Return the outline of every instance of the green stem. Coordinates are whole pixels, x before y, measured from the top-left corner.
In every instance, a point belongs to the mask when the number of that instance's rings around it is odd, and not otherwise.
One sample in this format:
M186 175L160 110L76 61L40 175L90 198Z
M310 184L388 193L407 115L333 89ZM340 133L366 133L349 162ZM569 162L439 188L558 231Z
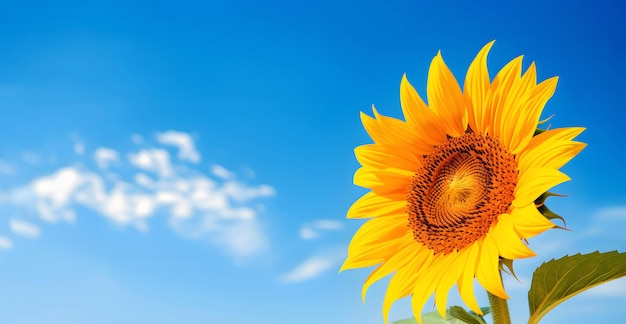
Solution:
M511 321L507 301L489 292L487 292L494 324L511 324Z

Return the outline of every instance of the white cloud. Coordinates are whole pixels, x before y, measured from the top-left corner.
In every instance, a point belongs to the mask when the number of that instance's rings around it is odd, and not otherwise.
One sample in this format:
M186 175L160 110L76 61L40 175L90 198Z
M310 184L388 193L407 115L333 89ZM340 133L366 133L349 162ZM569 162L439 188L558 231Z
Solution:
M36 238L40 236L40 230L38 226L29 222L25 221L19 219L11 218L9 223L11 231L18 235L29 238Z
M336 220L326 219L320 219L312 222L303 224L300 230L299 234L300 238L308 240L316 239L321 236L320 231L339 230L343 227L341 222Z
M16 172L15 167L12 165L4 161L0 160L0 174L7 175L14 175Z
M595 213L596 218L603 220L626 220L626 206L611 206L600 210L599 211Z
M118 152L112 149L103 147L98 147L94 153L94 158L97 164L100 169L107 169L110 163L119 161L119 156Z
M155 185L154 180L153 180L147 175L143 173L140 173L136 174L134 179L137 184L142 186L148 189L153 189Z
M168 152L162 149L146 149L138 152L134 154L129 154L129 161L135 166L142 169L150 171L156 172L162 177L166 177L171 176L173 172Z
M232 198L237 201L244 201L249 200L254 198L272 196L276 193L272 186L265 185L261 185L256 187L251 187L241 183L234 181L227 181L223 186L221 190L228 196Z
M92 170L84 166L67 166L33 180L28 184L0 193L0 204L9 205L16 211L35 214L46 222L75 221L78 211L89 210L121 226L130 226L142 232L147 231L149 223L158 214L165 215L172 229L184 237L206 241L220 248L226 254L235 258L248 258L260 254L269 249L270 241L259 219L259 199L274 195L274 189L268 185L251 185L215 177L187 165L177 165L175 161L171 161L168 152L161 148L144 149L128 154L130 163L113 171L105 170L109 162L119 160L120 153L112 149L98 148L93 156L100 167ZM26 223L17 219L11 219L11 230L21 235L35 237L41 233L35 224ZM143 170L157 173L153 175L146 174Z
M214 164L211 168L211 172L216 176L222 179L228 180L234 177L234 173L232 172L220 165Z
M316 231L308 227L302 227L299 234L300 238L308 240L320 238L320 234Z
M73 212L68 211L66 207L70 202L75 192L79 186L88 181L93 180L94 175L80 173L77 169L71 167L67 167L59 170L52 175L34 180L30 185L30 193L36 201L36 207L42 219L50 222L54 222L62 219L73 222L74 216Z
M177 157L181 160L186 160L191 162L196 163L200 162L200 154L196 151L195 146L193 140L189 134L182 132L170 131L165 132L157 134L156 137L158 142L165 145L169 145L176 146L179 150Z
M343 258L343 249L338 249L334 251L328 251L325 253L313 256L307 259L303 262L287 273L280 277L280 281L291 283L304 281L313 279L334 268L338 268L339 264Z
M12 240L9 238L4 236L0 236L0 249L3 250L8 250L12 248L13 246Z
M247 257L256 255L267 250L269 246L269 242L267 237L260 227L258 223L250 219L242 221L236 222L231 225L226 227L221 233L218 238L218 243L223 245L228 249L230 253L238 257Z

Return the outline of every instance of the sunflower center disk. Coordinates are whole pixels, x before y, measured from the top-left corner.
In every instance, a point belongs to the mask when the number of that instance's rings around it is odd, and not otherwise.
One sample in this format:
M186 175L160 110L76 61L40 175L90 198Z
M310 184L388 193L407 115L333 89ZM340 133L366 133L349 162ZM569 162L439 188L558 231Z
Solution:
M489 231L490 226L496 222L500 214L507 212L512 201L517 178L515 157L507 151L497 138L467 133L460 137L451 138L424 159L423 165L412 178L407 199L408 204L409 226L413 230L414 238L435 252L447 254L455 250L460 250L479 239Z

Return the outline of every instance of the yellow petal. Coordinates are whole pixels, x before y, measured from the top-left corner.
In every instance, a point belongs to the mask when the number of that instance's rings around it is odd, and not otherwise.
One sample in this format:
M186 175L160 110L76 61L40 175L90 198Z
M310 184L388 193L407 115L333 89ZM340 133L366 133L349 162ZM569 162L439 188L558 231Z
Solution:
M556 226L538 211L534 204L530 204L520 208L514 208L511 213L514 229L522 237L526 239L530 238Z
M466 77L464 87L464 93L468 109L468 122L473 131L478 134L485 135L485 125L491 124L490 107L486 106L487 97L487 93L490 86L490 79L487 66L487 57L490 49L496 40L490 42L482 48L476 57L470 65Z
M468 113L465 105L464 98L458 83L453 75L444 62L439 52L433 59L430 66L427 83L427 95L431 107L443 120L446 126L446 133L454 137L461 136L466 130L468 123Z
M473 285L474 283L475 271L478 259L478 255L480 248L478 242L474 242L461 253L467 253L467 260L465 265L463 265L463 273L457 283L459 293L465 304L473 311L482 315L482 312L475 297Z
M435 291L435 304L441 316L445 318L446 317L447 299L449 291L462 275L467 262L467 258L469 254L465 251L460 252L454 251L446 256L446 258L451 259L451 263L445 268L446 270L440 274L441 278L440 282Z
M427 253L425 262L421 264L417 263L410 263L408 266L400 268L390 280L383 302L383 316L386 324L388 322L388 316L393 302L410 294L416 285L421 284L417 282L420 274L424 268L430 268L431 253Z
M544 81L531 90L523 105L522 113L518 116L516 126L516 135L512 141L510 147L510 151L514 154L518 154L528 143L532 138L537 127L543 109L548 101L554 93L558 81L558 77L554 77Z
M515 198L511 204L515 207L522 207L532 203L542 194L551 188L570 179L567 175L555 169L542 167L533 168L531 172L524 173L519 176L518 183L514 191Z
M567 128L559 128L547 130L533 137L524 150L524 151L519 154L523 155L532 150L536 147L546 142L570 141L582 133L586 129L582 127L569 127Z
M411 181L411 179L414 173L409 171L395 168L388 168L384 170L378 170L365 167L361 167L355 172L354 179L354 184L371 190L377 193L383 194L388 193L401 193L406 194Z
M561 141L551 145L545 145L540 147L526 155L524 159L520 158L520 162L518 164L518 169L522 172L532 172L533 168L543 167L559 169L579 153L586 147L586 143Z
M442 254L438 254L433 257L431 264L426 268L420 269L419 275L418 283L413 290L413 294L411 299L411 303L414 315L419 324L421 322L421 312L426 302L440 282L441 278L440 274L448 269L450 264L453 259L451 258L447 258Z
M405 215L397 215L399 216L379 217L370 219L361 226L354 235L348 247L348 257L344 266L345 269L354 268L354 263L360 262L364 260L376 260L368 266L379 263L380 259L387 259L406 245L415 243L412 232L407 225L407 219Z
M496 226L492 230L493 234L493 238L497 243L499 255L507 259L513 260L515 259L531 257L537 255L532 251L522 241L514 229L512 215L507 214L500 215Z
M367 220L355 233L350 243L349 251L379 242L404 236L406 232L411 232L407 225L408 223L408 216L400 214L386 217L377 217Z
M404 154L408 157L417 158L432 151L432 146L423 141L422 137L419 136L414 129L404 122L400 120L378 114L377 110L372 106L375 119L361 112L361 119L365 129L374 142L380 144L393 148L395 153L400 154Z
M355 154L359 163L364 166L380 170L390 167L407 170L415 172L421 167L421 163L418 159L409 157L405 154L398 154L391 149L385 147L385 146L377 144L367 144L355 148Z
M366 218L405 214L407 206L406 198L403 194L396 197L381 196L373 192L368 192L356 201L350 208L347 213L347 218Z
M493 240L489 232L485 237L482 243L476 271L476 277L480 284L487 290L493 294L501 298L507 299L509 298L503 287L498 265L499 259L497 244Z
M415 244L411 244L392 256L370 274L363 285L362 292L362 300L365 302L366 293L370 286L374 283L386 276L410 263L418 263L421 265L426 261L429 251L416 241Z
M371 242L358 242L358 244L350 244L348 251L348 256L341 267L340 272L344 270L374 266L383 262L404 248L414 243L412 233L408 232L403 236L393 236L393 237L383 241Z
M415 131L421 135L423 140L431 146L437 146L446 141L446 133L441 121L434 111L427 106L407 79L405 74L402 79L401 84L400 95L402 110L408 124L415 128Z
M559 169L580 152L587 145L583 143L570 141L576 136L582 132L585 128L562 128L560 129L548 130L532 138L525 150L518 156L518 170L522 173L531 172L532 168L541 167L545 167Z
M523 56L519 56L508 63L501 69L495 77L489 89L487 103L488 107L491 107L491 125L485 125L486 132L497 137L501 137L501 132L505 111L504 112L505 102L509 92L513 84L520 76Z
M517 149L522 139L526 138L530 139L535 129L531 130L530 134L520 134L520 130L526 126L521 122L525 121L529 113L526 109L531 95L531 91L536 84L536 68L533 61L522 77L516 80L513 84L506 98L502 112L502 120L500 132L500 138L512 154L517 154ZM536 121L538 122L539 117L537 114Z

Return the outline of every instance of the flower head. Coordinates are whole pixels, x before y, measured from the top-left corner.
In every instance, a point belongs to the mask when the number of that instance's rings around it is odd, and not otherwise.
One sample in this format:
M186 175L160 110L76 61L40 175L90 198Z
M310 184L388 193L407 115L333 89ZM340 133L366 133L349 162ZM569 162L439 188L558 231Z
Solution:
M585 129L581 128L563 128L536 132L543 108L554 92L557 82L556 76L537 84L534 61L522 75L522 56L512 60L490 81L486 60L493 41L483 47L469 67L463 91L438 52L430 65L427 84L428 106L404 76L401 81L400 98L405 121L381 115L373 108L374 118L361 113L363 125L375 143L355 148L356 156L362 167L355 172L354 184L371 190L352 205L348 212L347 218L369 218L353 237L342 270L378 265L363 285L363 299L369 286L380 279L395 272L390 281L383 304L383 315L386 322L392 303L396 300L410 295L415 316L421 323L420 312L429 297L434 293L437 310L444 317L448 292L456 283L463 301L472 311L482 314L473 291L474 277L489 292L501 298L508 298L502 284L499 268L499 258L511 260L535 256L525 243L527 239L555 226L538 211L537 199L550 188L570 179L558 170L585 147L585 143L571 141Z

